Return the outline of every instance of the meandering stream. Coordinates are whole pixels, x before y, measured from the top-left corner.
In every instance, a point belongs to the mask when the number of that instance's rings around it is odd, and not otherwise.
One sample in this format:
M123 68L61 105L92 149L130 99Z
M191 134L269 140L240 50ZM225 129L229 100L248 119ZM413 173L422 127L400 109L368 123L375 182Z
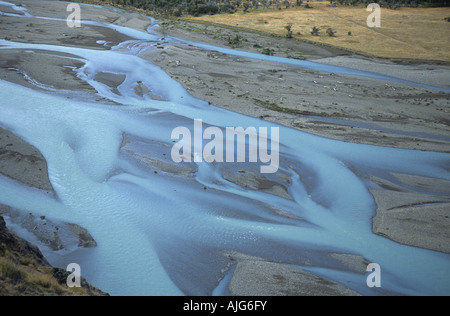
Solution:
M318 137L290 128L220 109L193 97L177 82L159 68L138 56L142 50L153 49L160 38L156 35L96 22L82 21L87 24L111 28L137 39L108 50L98 50L39 44L29 44L0 40L0 48L71 54L84 62L84 67L75 69L77 76L94 88L100 97L120 106L77 100L78 94L65 91L40 92L0 80L0 126L12 131L40 150L48 162L50 180L56 192L53 196L0 176L0 203L25 211L77 224L87 229L98 243L96 248L85 250L73 249L47 254L51 262L62 267L73 261L81 265L83 275L92 283L113 295L136 295L225 294L221 282L231 264L226 253L236 252L303 269L343 284L362 294L371 295L390 293L428 295L450 293L450 255L402 245L372 233L372 221L376 207L366 181L359 176L369 170L373 174L401 173L450 180L450 156L446 154L395 149L341 142ZM259 173L259 163L182 163L183 172L163 172L154 161L162 161L171 166L170 153L174 141L170 136L175 127L184 126L193 131L193 119L202 119L205 126L226 127L278 127L280 131L280 167L277 174L266 175L268 180L284 185L291 199L244 187L227 180L224 174ZM382 289L367 288L366 276L348 269L330 255L338 253L358 255L382 266ZM126 80L117 88L119 94L95 79L100 72L124 75ZM278 58L190 43L201 48L219 50L224 53L279 62ZM348 75L349 69L303 62L297 66ZM161 100L156 100L137 94L135 88L138 81ZM371 76L372 74L352 70L351 75ZM27 14L16 17L48 19ZM375 78L394 80L374 73Z

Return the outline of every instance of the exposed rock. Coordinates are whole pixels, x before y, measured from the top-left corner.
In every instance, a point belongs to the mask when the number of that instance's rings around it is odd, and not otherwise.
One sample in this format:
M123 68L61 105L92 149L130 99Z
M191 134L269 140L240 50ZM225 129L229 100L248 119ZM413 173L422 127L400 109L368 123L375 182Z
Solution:
M66 281L69 274L62 269L58 268L53 268L44 257L39 249L30 243L18 237L9 231L3 218L0 215L0 296L47 296L51 295L64 296L103 296L108 295L89 284L84 278L81 278L81 288L76 287L70 288L66 285Z
M287 188L283 184L267 179L265 175L252 172L248 171L245 172L241 171L237 173L233 174L228 171L223 173L224 179L249 189L256 190L268 193L273 195L292 200Z
M86 229L76 224L67 224L73 233L77 236L79 241L78 246L78 247L89 248L96 247L97 245L96 241L94 239Z
M10 211L10 207L6 206L7 205L0 204L0 215L2 215L8 213Z
M364 275L366 272L367 267L370 263L368 260L363 257L359 255L351 254L339 253L335 253L330 255L333 258L337 260L345 266L351 270L357 273Z
M229 290L233 295L242 296L360 296L360 294L341 284L298 268L282 264L270 262L257 258L240 254L233 254L237 261L237 265L229 285Z
M53 191L53 189L48 176L47 162L38 150L9 131L0 128L0 173L8 177L25 184L46 191Z
M9 231L3 218L0 215L0 256L5 257L8 253L14 259L18 260L21 258L28 258L33 260L40 265L49 265L48 261L44 257L38 248L30 243L18 237Z
M377 211L376 215L373 219L373 232L377 234L403 244L448 253L450 253L450 232L448 228L450 224L450 199L447 195L449 185L449 181L406 175L396 175L397 178L410 187L416 187L436 193L432 195L430 194L422 194L408 190L401 186L384 179L372 177L372 180L380 186L383 190L371 190L377 205Z
M66 285L67 280L71 273L63 269L54 267L53 269L52 267L52 273L53 277L57 280L60 285ZM99 291L96 287L94 287L88 283L86 279L81 277L81 287L86 290L87 294L91 296L109 296L105 293L103 293Z
M43 216L38 217L31 213L10 209L7 213L3 213L10 218L11 222L18 225L35 236L38 241L55 251L66 249L72 249L78 247L89 248L97 246L97 243L86 229L75 224L57 221Z

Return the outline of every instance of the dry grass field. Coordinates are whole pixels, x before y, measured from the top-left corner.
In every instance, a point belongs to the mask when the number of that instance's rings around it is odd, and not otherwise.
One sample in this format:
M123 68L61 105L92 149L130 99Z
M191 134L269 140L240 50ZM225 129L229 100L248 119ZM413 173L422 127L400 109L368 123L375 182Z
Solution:
M246 13L225 14L192 18L197 21L202 21L265 32L284 36L288 33L285 28L288 24L292 24L293 37L301 39L316 42L324 43L362 53L387 58L395 58L418 59L450 62L450 22L445 20L450 14L450 8L402 8L397 10L381 9L381 28L368 28L366 21L369 14L364 6L356 7L330 7L328 2L311 2L313 9L307 9L303 7L279 10L273 9L260 9ZM313 26L320 28L320 36L312 36L311 31ZM331 37L325 33L329 27L337 32L335 37Z

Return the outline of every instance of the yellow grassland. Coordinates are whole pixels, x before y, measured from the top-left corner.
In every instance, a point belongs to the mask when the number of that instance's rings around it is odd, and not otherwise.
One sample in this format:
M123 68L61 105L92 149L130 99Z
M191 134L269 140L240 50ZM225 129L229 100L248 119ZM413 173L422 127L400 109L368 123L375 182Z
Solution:
M387 58L399 58L450 61L450 22L445 21L450 15L450 8L402 8L397 10L381 9L381 28L368 28L366 21L369 14L364 6L354 7L330 7L327 2L312 3L314 8L308 9L303 7L279 10L270 9L266 10L262 9L245 13L240 11L234 14L224 14L195 18L191 19L198 21L208 22L269 33L283 36L287 34L286 25L292 24L293 37L300 39L327 44L375 56ZM320 36L312 36L311 31L313 26L320 28ZM335 37L331 37L326 34L327 28L331 28L337 32Z

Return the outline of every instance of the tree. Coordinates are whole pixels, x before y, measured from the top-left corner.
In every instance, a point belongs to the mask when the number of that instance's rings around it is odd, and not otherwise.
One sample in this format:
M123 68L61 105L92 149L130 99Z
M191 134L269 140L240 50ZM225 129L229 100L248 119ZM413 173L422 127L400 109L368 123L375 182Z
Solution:
M250 8L251 7L249 2L245 1L247 2L244 2L243 7L244 5L244 12L247 13Z

